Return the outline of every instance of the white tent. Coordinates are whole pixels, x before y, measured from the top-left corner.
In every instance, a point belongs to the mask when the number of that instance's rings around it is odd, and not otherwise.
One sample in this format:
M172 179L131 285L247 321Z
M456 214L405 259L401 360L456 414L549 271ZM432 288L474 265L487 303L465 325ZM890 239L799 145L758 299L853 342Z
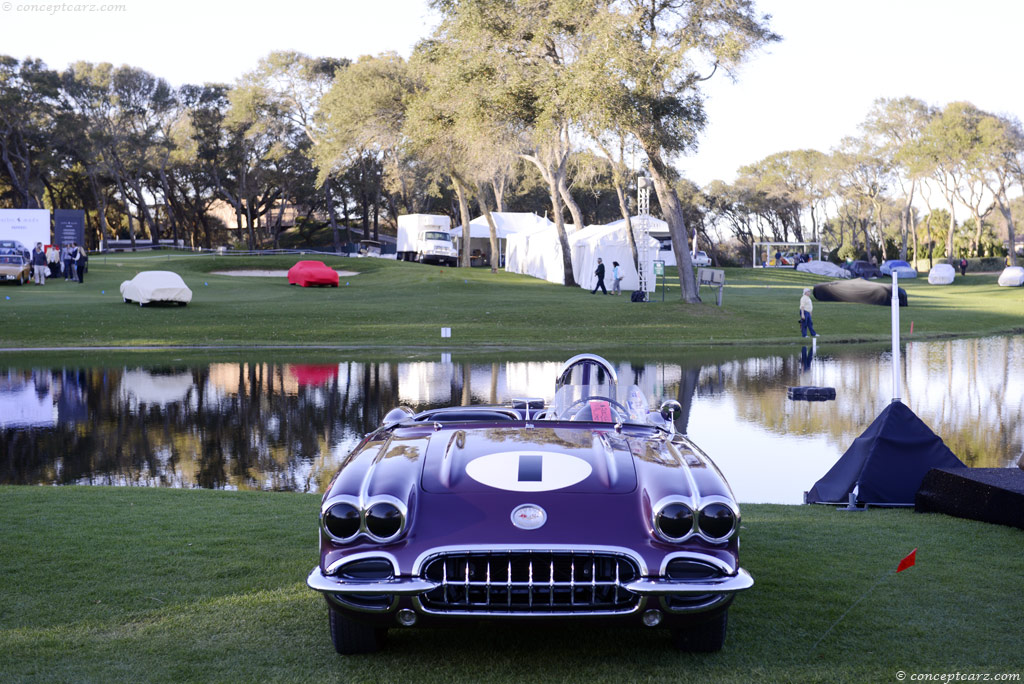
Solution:
M495 224L499 253L504 254L506 250L506 241L509 236L524 231L534 231L540 228L553 227L554 223L545 218L532 213L520 212L490 212ZM486 216L482 215L470 221L470 248L486 255L490 255L490 231ZM452 238L460 242L463 234L463 228L461 224L451 230ZM461 255L461 242L459 249Z
M613 262L618 260L623 278L621 288L625 293L639 288L639 276L633 264L632 252L629 245L625 218L610 224L590 226L569 236L574 278L579 286L591 290L596 282L595 271L597 267L597 259L601 258L605 266L605 285L610 291L614 281L612 276ZM659 253L659 241L652 237L648 237L648 253L646 262L641 264L646 274L647 291L652 292L655 288L655 279L653 273L653 261ZM638 217L633 217L631 221L636 235L639 233Z
M505 257L505 267L506 271L528 275L554 283L564 284L564 270L561 247L555 225L509 234L506 244Z
M1024 285L1024 267L1016 266L1004 268L997 281L999 286L1020 286Z
M929 284L944 285L953 283L955 278L955 272L954 267L949 264L935 264L929 272L928 279Z
M518 212L490 212L495 223L497 238L504 239L511 234L540 227L555 226L552 222L545 218L532 213ZM486 217L482 215L470 221L470 238L490 238L489 226ZM460 225L452 229L451 234L453 238L462 238L463 227Z

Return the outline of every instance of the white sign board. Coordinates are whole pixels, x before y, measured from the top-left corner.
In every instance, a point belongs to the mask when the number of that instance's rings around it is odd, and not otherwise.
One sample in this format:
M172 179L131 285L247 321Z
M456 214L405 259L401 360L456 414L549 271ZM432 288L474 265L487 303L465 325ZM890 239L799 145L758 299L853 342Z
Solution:
M0 240L15 240L21 242L26 248L31 249L38 243L45 245L50 244L50 211L46 209L0 209Z

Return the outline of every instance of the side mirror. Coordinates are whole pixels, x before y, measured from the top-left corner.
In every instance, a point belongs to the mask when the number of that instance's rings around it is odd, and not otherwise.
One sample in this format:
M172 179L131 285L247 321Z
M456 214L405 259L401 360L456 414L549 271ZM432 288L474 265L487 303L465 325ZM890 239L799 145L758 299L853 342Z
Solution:
M662 418L669 424L671 433L674 434L675 430L674 422L677 416L681 415L682 409L681 404L675 400L666 400L661 405L659 411Z

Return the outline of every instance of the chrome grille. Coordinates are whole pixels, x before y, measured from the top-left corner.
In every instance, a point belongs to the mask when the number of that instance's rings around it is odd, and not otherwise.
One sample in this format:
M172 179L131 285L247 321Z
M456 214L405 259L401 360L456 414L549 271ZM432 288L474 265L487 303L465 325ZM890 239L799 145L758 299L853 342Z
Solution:
M612 553L561 551L456 552L434 557L424 565L423 578L440 583L438 587L422 595L422 605L426 610L440 612L462 612L494 614L566 613L606 613L629 612L636 607L640 596L623 588L624 584L639 577L639 571L630 558Z

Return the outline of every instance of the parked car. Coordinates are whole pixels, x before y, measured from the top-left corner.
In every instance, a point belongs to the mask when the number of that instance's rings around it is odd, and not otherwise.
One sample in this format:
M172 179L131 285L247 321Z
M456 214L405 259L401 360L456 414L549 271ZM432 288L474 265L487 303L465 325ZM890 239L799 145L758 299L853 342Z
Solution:
M879 270L883 276L890 276L895 271L897 274L898 279L916 278L918 274L916 269L907 262L903 260L887 260L882 263Z
M8 282L13 281L18 285L28 283L30 279L30 264L20 253L9 252L4 254L0 254L0 281Z
M380 257L382 253L382 245L379 241L368 239L364 239L359 242L359 248L358 253L362 256Z
M141 306L152 303L175 303L181 306L187 305L192 300L192 292L177 273L167 271L142 271L130 280L123 281L120 288L124 303L137 303Z
M332 644L340 654L373 652L383 646L389 628L466 623L468 618L505 621L594 619L671 629L677 648L711 652L723 647L728 609L736 593L753 586L753 578L738 565L740 510L726 480L708 456L673 427L680 403L669 399L653 410L637 385L620 392L614 367L598 355L582 354L567 360L558 374L553 402L526 398L503 405L441 407L417 413L406 407L393 408L344 460L323 497L319 515L320 559L306 580L309 587L325 595Z
M868 279L878 278L882 276L880 269L876 266L865 260L858 260L852 262L845 267L850 273L852 277L858 277Z
M339 287L339 274L334 270L326 266L323 262L314 260L304 260L298 262L289 269L287 276L290 285L299 285L303 287L316 286L326 286Z
M16 253L22 255L27 261L31 262L31 250L18 240L0 240L0 253Z
M698 251L696 252L691 252L691 259L694 266L703 267L711 266L712 261L704 251Z

